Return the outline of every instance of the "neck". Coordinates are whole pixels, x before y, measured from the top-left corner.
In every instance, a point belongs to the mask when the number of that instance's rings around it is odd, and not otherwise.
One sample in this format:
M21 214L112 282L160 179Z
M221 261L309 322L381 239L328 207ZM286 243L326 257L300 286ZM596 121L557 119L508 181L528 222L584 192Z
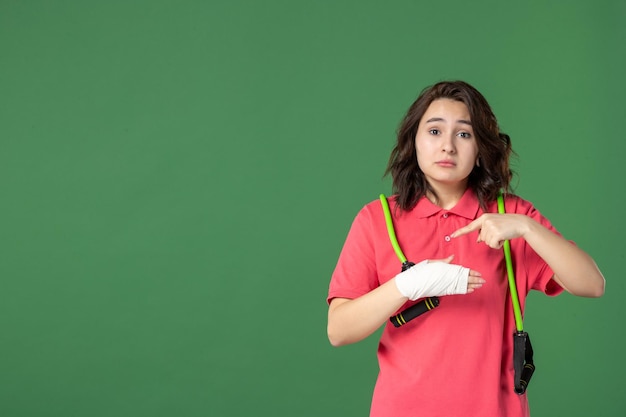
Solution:
M429 192L427 195L430 201L442 208L448 210L454 207L460 201L467 188L465 184L461 187L442 187L440 186L436 187L431 184L431 186L435 192L436 196L432 193Z

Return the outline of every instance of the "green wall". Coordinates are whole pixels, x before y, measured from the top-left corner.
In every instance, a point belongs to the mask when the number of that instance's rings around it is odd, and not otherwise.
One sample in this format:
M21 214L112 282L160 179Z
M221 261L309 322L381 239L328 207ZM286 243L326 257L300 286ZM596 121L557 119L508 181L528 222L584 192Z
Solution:
M326 295L329 278L353 217L363 204L390 190L390 179L381 179L401 116L422 88L442 79L464 79L484 92L519 154L517 192L532 202L567 236L594 256L607 278L607 294L600 300L534 295L528 300L526 326L534 338L538 370L529 391L534 416L618 416L625 410L621 300L626 296L623 272L625 142L623 135L626 2L622 1L433 1L118 1L0 1L0 284L0 416L366 416L376 373L376 336L351 347L331 348L326 338Z

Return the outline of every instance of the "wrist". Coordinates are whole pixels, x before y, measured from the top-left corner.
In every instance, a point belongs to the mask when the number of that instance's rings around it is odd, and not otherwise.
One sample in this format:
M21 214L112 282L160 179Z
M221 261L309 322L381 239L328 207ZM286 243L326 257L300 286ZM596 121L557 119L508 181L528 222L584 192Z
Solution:
M523 217L522 227L520 235L526 240L533 237L531 236L537 232L537 227L542 227L536 221L529 217L524 215L519 215Z
M406 280L407 277L401 273L397 275L393 278L394 286L397 292L402 298L406 299L410 299L410 294L409 289L405 280Z

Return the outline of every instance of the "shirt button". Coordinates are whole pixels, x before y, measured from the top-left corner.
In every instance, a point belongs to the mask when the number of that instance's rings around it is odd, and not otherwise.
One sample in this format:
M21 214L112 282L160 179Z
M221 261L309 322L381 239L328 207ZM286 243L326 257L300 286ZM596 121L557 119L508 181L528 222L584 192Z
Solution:
M450 236L445 236L444 239L447 243L448 242L451 240Z
M448 218L449 214L448 216L448 213L444 213L443 216L443 218Z

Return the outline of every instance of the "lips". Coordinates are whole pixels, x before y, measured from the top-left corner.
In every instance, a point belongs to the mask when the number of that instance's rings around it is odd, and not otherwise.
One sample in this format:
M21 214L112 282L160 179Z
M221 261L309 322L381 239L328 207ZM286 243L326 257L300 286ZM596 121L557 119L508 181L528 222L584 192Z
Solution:
M456 163L454 161L450 160L441 160L436 162L436 165L443 167L455 167L456 165Z

